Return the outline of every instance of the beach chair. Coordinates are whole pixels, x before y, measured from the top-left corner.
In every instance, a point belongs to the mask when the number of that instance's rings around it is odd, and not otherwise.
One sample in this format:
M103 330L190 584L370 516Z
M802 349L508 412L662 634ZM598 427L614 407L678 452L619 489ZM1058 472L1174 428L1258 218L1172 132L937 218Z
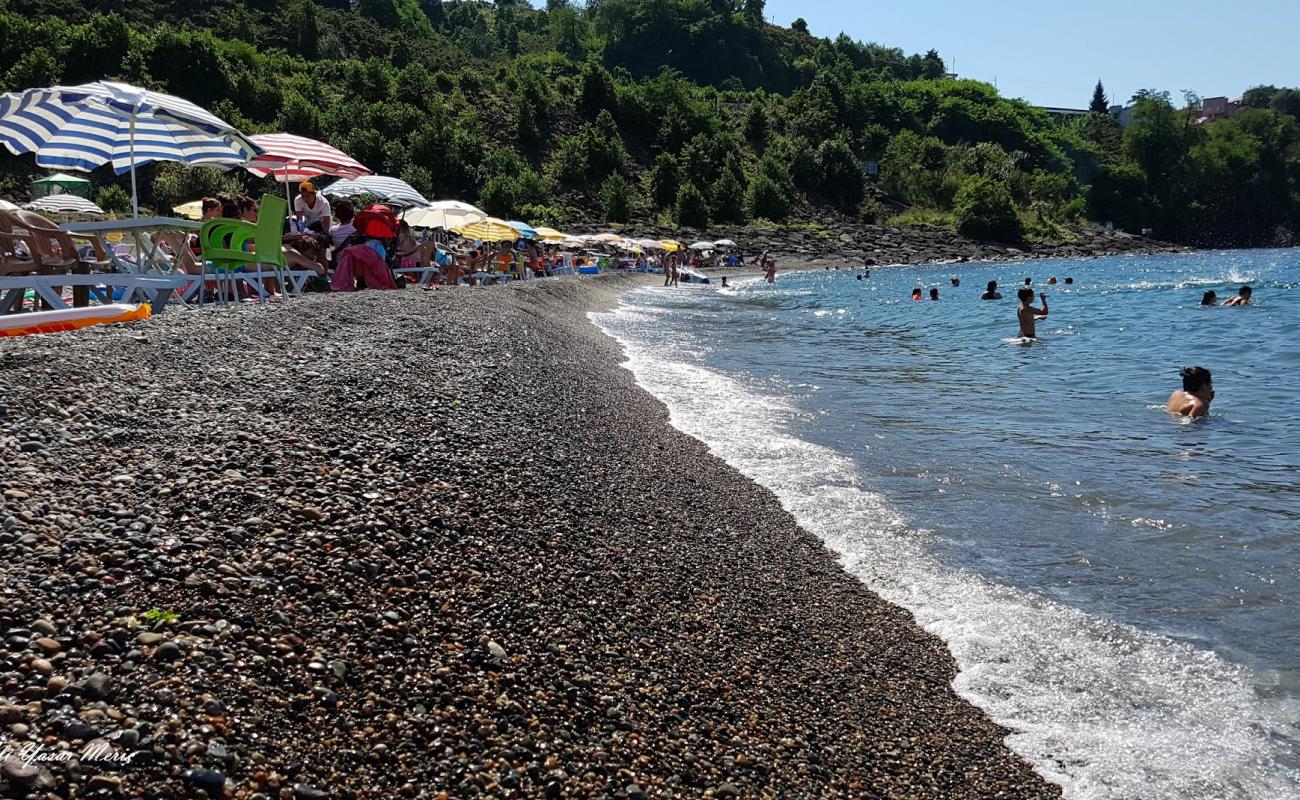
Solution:
M277 196L264 196L261 203L257 223L224 218L208 220L200 229L199 240L205 263L205 277L208 264L218 279L219 298L225 295L220 283L225 282L233 297L238 298L238 282L244 281L263 302L269 298L263 280L273 276L279 284L283 295L287 297L300 293L307 280L317 273L301 270L289 270L282 246L283 223L288 211L288 202ZM252 243L253 252L245 252L244 245ZM200 304L202 300L202 285L200 281Z
M48 290L41 293L42 301L49 292L60 293L62 286L53 278L65 274L88 275L94 272L111 271L111 262L98 236L67 233L41 214L25 210L0 211L0 233L5 237L1 243L3 267L0 273L6 276L28 275L35 289L38 283ZM89 305L90 287L82 283L73 287L73 300L75 308Z

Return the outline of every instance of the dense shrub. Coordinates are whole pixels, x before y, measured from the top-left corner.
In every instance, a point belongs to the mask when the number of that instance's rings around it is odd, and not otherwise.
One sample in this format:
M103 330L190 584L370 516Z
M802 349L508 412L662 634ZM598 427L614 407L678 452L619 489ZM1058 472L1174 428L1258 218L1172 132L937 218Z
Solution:
M765 219L775 222L782 222L790 215L791 201L788 191L779 185L766 174L760 174L751 179L746 196L746 206L751 217Z
M1024 237L1023 227L1010 193L1004 184L986 177L980 176L968 180L957 193L954 203L953 213L958 232L975 239L1009 242L1018 242Z
M709 224L709 211L707 201L703 194L692 181L685 181L679 191L677 201L677 221L679 225L698 228L706 228Z

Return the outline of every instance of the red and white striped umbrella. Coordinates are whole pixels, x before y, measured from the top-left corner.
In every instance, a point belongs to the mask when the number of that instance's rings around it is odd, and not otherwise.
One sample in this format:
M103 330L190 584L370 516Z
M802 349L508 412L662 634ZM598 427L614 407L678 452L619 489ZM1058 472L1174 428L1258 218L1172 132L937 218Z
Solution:
M371 170L336 148L322 142L288 133L255 135L249 137L264 153L244 165L250 172L261 177L272 175L277 181L289 183L307 180L323 175L332 175L347 178L354 178L372 174Z

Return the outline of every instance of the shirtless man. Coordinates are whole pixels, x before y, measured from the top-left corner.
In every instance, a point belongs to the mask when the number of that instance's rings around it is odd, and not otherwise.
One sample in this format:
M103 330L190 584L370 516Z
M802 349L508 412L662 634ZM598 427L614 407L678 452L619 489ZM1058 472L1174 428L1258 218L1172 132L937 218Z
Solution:
M1230 299L1224 303L1224 307L1241 307L1249 304L1253 292L1251 286L1241 286L1237 296Z
M1022 288L1017 292L1020 303L1017 313L1020 327L1020 337L1032 339L1036 338L1036 319L1048 316L1048 305L1045 293L1039 295L1043 304L1041 309L1031 305L1033 298L1033 290L1029 288Z
M1209 406L1215 395L1212 384L1210 371L1202 367L1197 366L1182 369L1180 373L1182 378L1182 389L1173 391L1168 401L1167 408L1169 412L1192 418L1200 418L1208 415Z
M996 281L989 281L986 288L986 292L980 296L980 300L1001 300L1002 296L998 291L998 286Z

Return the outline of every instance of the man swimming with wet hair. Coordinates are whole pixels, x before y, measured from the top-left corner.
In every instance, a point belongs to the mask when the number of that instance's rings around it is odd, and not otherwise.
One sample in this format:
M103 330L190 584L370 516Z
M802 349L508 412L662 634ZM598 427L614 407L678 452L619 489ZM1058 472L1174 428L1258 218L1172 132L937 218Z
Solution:
M1224 307L1239 307L1248 305L1252 297L1253 291L1250 286L1241 286L1237 296L1230 299L1224 303Z
M1215 396L1210 371L1200 366L1193 366L1181 370L1182 388L1172 393L1166 406L1169 412L1192 418L1207 417L1210 404Z
M1022 288L1017 292L1020 303L1017 313L1020 326L1020 337L1031 339L1036 338L1036 320L1047 316L1049 312L1046 293L1039 293L1043 304L1041 309L1031 305L1034 295L1033 290L1029 288Z

